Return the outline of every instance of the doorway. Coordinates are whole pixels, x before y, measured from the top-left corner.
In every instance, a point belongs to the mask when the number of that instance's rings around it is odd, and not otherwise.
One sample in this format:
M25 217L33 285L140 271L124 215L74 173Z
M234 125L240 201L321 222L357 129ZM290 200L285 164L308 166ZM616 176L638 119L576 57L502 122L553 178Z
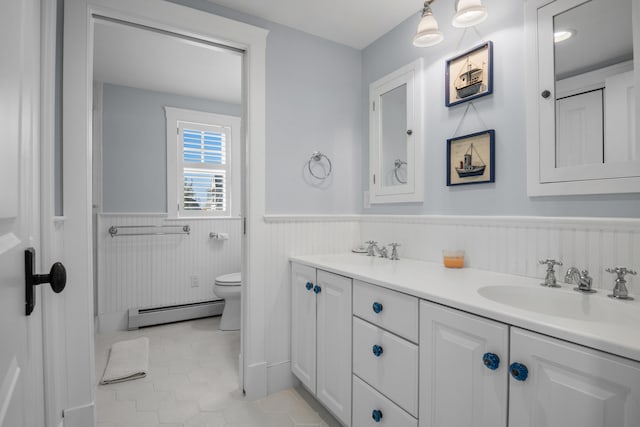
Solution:
M240 382L240 307L233 299L239 300L241 284L220 286L218 278L239 275L242 269L242 174L243 50L115 19L94 15L93 70L93 203L94 314L96 321L96 380L102 379L111 346L117 342L143 338L149 341L148 382L98 385L96 402L98 422L116 422L118 417L157 417L163 422L176 420L182 411L175 405L195 405L216 389L220 398L236 397L243 392ZM145 406L144 414L126 411L127 402ZM128 397L113 401L113 393ZM148 413L153 405L159 406L155 414Z
M78 359L82 362L72 375L67 375L69 403L77 405L84 414L93 407L91 399L95 392L86 392L85 378L94 376L92 347L94 329L92 324L90 335L86 335L88 321L93 318L93 288L85 285L93 282L91 235L91 166L88 161L91 157L91 121L93 44L95 16L107 17L175 33L199 40L220 43L245 50L247 55L245 71L246 90L245 117L246 135L247 171L245 199L246 228L254 232L242 236L245 242L242 246L244 263L242 269L243 332L241 346L243 361L241 372L244 388L248 395L255 397L266 394L266 371L264 337L260 327L264 322L262 304L264 292L262 286L253 286L264 266L264 262L258 255L261 250L256 242L262 241L264 205L264 80L266 31L252 26L159 1L131 0L67 0L65 6L64 89L63 127L64 131L64 168L63 175L65 222L63 234L64 244L64 256L70 272L68 279L70 290L66 298L68 305L75 308L66 313L66 330L79 333L68 335L66 357L67 365Z

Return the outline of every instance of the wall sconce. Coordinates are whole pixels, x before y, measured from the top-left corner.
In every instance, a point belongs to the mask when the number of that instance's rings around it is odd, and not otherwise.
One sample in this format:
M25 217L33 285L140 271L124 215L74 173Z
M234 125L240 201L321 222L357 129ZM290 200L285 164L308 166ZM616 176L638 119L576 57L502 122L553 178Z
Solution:
M438 24L433 14L430 5L436 0L426 0L424 4L422 16L415 36L413 40L413 45L417 47L428 47L433 46L441 42L444 38L442 32L439 31ZM453 26L459 28L464 28L476 25L486 20L488 13L481 0L456 0L455 7L456 12L452 21Z
M452 21L452 26L459 28L467 28L478 24L484 21L488 16L486 9L482 4L481 0L456 0L455 8L456 12Z
M413 40L413 45L417 47L428 47L433 46L441 42L444 38L442 32L439 30L437 21L433 16L433 14L429 4L436 0L426 0L424 3L423 13L418 28L417 32Z

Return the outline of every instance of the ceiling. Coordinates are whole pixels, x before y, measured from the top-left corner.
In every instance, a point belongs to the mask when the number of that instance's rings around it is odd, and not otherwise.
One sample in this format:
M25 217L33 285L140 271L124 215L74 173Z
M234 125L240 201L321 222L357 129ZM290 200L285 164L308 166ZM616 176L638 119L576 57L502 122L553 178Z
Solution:
M302 31L358 49L363 49L406 19L422 10L423 0L209 0L210 2Z
M130 87L207 99L236 104L241 104L242 57L240 54L203 44L118 23L96 20L94 40L94 80ZM191 67L195 63L198 67Z

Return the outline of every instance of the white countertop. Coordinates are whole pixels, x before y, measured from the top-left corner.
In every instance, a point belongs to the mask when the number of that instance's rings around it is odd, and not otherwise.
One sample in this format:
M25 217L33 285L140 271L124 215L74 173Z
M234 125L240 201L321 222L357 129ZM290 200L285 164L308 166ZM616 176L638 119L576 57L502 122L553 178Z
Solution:
M640 297L633 301L612 300L605 295L611 291L600 290L595 294L584 295L572 290L573 285L561 284L562 288L540 288L541 279L524 277L469 268L449 269L440 264L406 259L395 261L351 253L333 255L292 256L292 261L381 286L509 324L635 360L640 362ZM575 296L580 312L569 318L536 311L530 311L494 301L479 294L478 290L486 286L504 285L526 287L537 294L548 291L549 307L572 300ZM604 321L594 321L588 313L595 308L602 314L602 307L606 315Z

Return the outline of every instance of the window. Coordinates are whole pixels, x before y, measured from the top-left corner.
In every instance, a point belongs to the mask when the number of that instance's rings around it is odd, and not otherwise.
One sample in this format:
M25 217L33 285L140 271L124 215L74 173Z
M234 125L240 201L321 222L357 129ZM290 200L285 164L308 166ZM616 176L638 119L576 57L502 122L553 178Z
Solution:
M168 212L170 217L229 216L240 213L238 203L234 202L239 198L238 162L233 169L232 161L237 158L240 122L238 117L229 116L165 107L167 119L167 166Z

